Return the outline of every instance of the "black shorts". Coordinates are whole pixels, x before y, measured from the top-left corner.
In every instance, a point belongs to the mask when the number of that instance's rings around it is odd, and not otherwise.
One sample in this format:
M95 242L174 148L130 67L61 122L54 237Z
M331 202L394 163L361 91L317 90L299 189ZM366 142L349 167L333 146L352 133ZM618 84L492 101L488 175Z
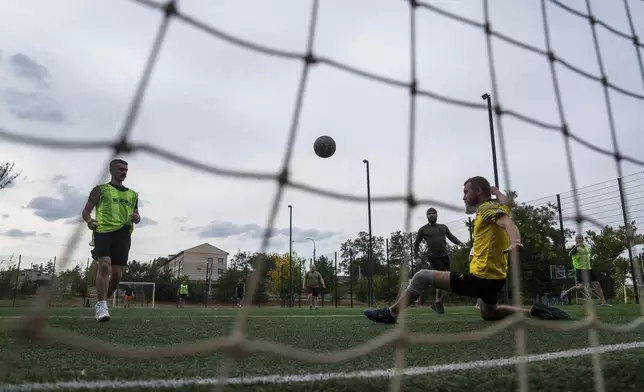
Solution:
M428 256L427 260L429 265L430 265L433 270L442 271L450 271L450 258L447 254L446 256Z
M97 259L101 257L110 257L111 261L111 265L124 266L127 264L131 243L131 237L128 226L113 232L105 233L94 233L94 248L92 251L92 257Z
M320 295L320 291L319 287L307 287L307 294L316 297Z
M583 277L583 270L575 270L575 275L576 273L575 279L577 284L580 284L584 282ZM597 277L593 270L591 269L592 270L588 270L589 280L589 282L593 282L598 281Z
M180 298L185 299L187 298L187 294L179 294Z
M240 290L239 289L236 293L237 298L242 298L244 294L244 292Z
M480 298L486 305L496 305L498 302L498 294L503 288L505 284L505 279L488 279L480 278L469 273L465 273L451 272L450 277L450 285L453 293L473 298Z

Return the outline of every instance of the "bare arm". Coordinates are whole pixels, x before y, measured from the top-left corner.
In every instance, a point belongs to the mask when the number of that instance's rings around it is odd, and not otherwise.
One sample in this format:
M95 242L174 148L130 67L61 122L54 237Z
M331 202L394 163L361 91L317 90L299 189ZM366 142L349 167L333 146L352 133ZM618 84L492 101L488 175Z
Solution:
M502 193L499 189L495 187L491 187L491 191L492 195L496 196L497 199L500 203L505 204L507 200L507 199L506 195Z
M521 235L518 228L514 222L510 218L508 215L502 215L496 220L496 224L505 230L510 238L511 246L521 244Z
M319 280L323 287L325 287L325 285L326 287L325 282L321 274L318 271L318 274Z
M91 213L98 203L100 199L100 189L97 185L91 191L85 206L82 212L82 216L83 220L87 223L91 220Z

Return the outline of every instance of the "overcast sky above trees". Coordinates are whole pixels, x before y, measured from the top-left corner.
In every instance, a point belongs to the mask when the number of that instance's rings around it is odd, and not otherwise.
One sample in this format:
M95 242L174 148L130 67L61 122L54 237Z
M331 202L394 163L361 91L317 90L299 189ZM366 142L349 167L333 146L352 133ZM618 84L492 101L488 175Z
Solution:
M0 128L14 133L70 140L108 140L119 131L162 17L160 12L132 1L117 0L106 2L24 0L0 3ZM268 56L232 45L176 20L171 24L131 138L213 166L239 170L277 173L283 163L302 62ZM404 195L407 181L409 91L320 64L311 67L290 168L291 179L335 191L363 196L366 192L364 159L370 160L372 195ZM145 261L206 242L230 252L258 250L276 190L276 182L215 177L142 153L122 156L131 164L126 184L140 193L143 220L134 233L131 258ZM1 141L0 161L12 161L23 174L14 185L0 192L0 259L18 253L37 263L61 253L91 189L104 171L110 151L52 151ZM469 176L482 175L493 181L487 112L420 96L416 108L414 195L455 206L453 210L438 207L441 222L462 219L462 184ZM409 8L405 1L321 1L313 53L366 71L407 82L410 74ZM485 36L481 29L452 20L425 8L417 9L417 71L419 88L456 100L484 104L481 95L492 90ZM308 0L184 1L180 5L181 11L228 34L282 51L304 52L312 3ZM526 202L572 189L562 134L511 116L502 117L506 153L500 152L500 166L507 164L512 186ZM339 244L367 227L367 204L335 200L287 188L279 206L270 250L288 251L289 204L293 205L294 250L309 254L315 238L318 254L339 251ZM502 107L546 124L561 125L548 61L545 57L493 37L493 55ZM644 80L633 43L597 25L598 37L609 82L628 93L609 92L620 152L643 161ZM601 84L558 64L556 68L566 121L572 133L595 146L612 151L611 133ZM550 36L556 56L588 74L600 76L590 25L587 21L546 0ZM541 1L490 1L492 29L534 47L545 49ZM617 178L615 160L571 140L576 179L581 187ZM405 203L373 203L373 234L382 235L404 228ZM592 1L594 15L628 35L632 34L622 2ZM478 22L483 22L483 1L430 1L433 6ZM313 140L324 133L336 139L337 153L329 159L318 158L312 151ZM644 2L630 1L636 33L644 37ZM90 231L85 231L73 258L79 262L89 256ZM644 184L641 166L624 162L623 171ZM413 212L412 228L423 224L425 203ZM568 6L585 13L585 1L571 1ZM502 187L509 179L500 171Z

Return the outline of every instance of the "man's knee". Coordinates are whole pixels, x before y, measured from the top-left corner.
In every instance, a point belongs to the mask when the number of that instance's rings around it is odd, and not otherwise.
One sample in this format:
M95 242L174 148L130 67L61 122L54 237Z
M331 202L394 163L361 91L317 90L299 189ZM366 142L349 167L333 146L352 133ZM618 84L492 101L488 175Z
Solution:
M109 257L100 257L98 261L98 266L97 271L99 275L103 275L104 276L109 275L111 271L111 261Z
M408 288L412 293L419 294L426 288L433 285L435 280L434 271L426 269L422 269L414 274L408 286Z
M496 312L496 305L492 306L487 304L479 299L478 301L480 308L480 314L481 318L485 321L494 321L498 320L498 316Z

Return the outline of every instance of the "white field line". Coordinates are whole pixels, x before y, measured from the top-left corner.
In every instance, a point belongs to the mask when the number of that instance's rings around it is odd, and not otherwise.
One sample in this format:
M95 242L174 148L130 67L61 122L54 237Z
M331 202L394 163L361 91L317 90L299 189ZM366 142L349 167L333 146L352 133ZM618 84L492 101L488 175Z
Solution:
M444 364L431 366L406 368L401 372L407 376L420 376L429 374L503 367L515 365L521 362L539 362L585 356L590 355L594 352L603 353L623 351L644 348L644 341L600 346L594 349L590 348L578 349L532 355L524 357L514 357L459 363ZM189 378L187 379L125 380L67 381L44 383L0 384L0 390L8 392L80 390L85 389L111 389L152 388L156 389L189 387L194 386L213 386L219 381L215 378ZM226 384L231 385L288 384L340 380L370 379L377 378L391 378L394 374L394 369L376 369L351 372L301 374L237 377L228 379Z

